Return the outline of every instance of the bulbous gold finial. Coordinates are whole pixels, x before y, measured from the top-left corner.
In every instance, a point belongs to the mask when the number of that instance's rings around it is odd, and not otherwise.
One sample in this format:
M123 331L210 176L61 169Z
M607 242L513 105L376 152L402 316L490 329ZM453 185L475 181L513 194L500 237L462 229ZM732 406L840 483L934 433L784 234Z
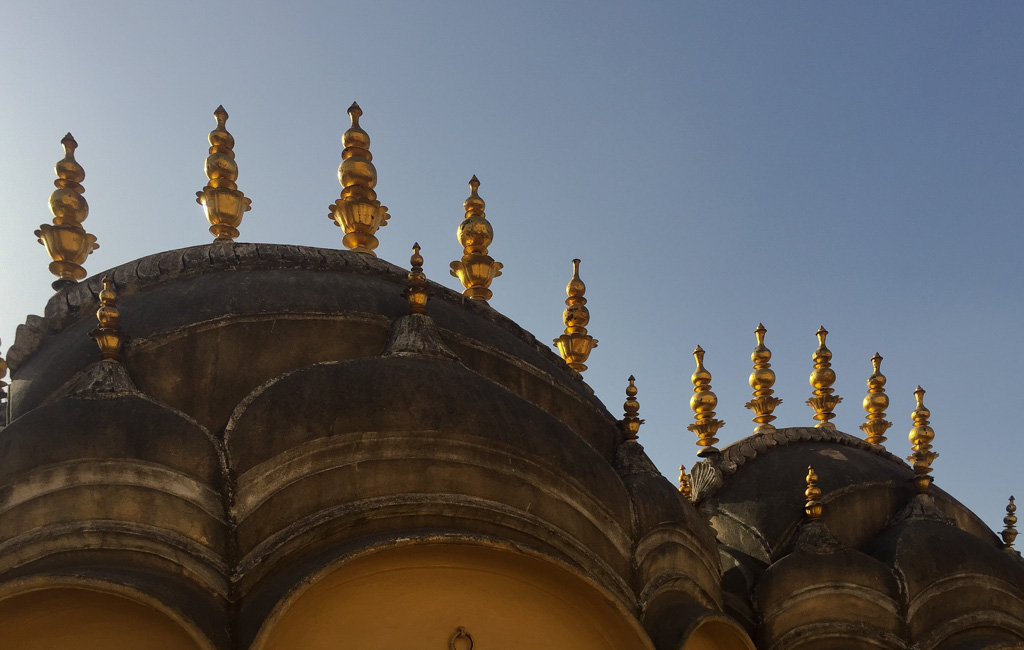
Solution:
M120 314L116 304L116 294L110 277L103 277L103 288L99 294L100 306L96 313L99 326L90 332L89 336L95 340L105 361L121 361L123 347L128 337L122 331L120 325Z
M932 470L930 465L940 455L932 450L931 442L934 438L934 431L929 425L930 412L923 404L924 389L918 386L915 391L916 407L912 413L912 417L914 425L908 436L912 446L912 454L906 458L913 463L914 475L914 483L920 493L926 492L933 479L929 474Z
M7 397L6 388L9 384L4 380L7 374L8 366L6 360L0 354L0 404Z
M205 165L205 172L209 180L202 190L196 193L197 203L201 205L211 226L208 231L215 236L215 241L232 241L239 236L238 227L242 220L244 212L251 210L251 199L245 196L237 187L238 168L233 150L234 138L226 129L228 114L223 106L218 106L214 113L217 125L208 138L210 144L209 153Z
M859 426L867 435L867 442L871 444L881 446L886 439L884 435L885 431L891 427L892 423L885 420L885 411L889 405L889 399L885 392L886 377L880 372L880 364L883 358L876 352L871 360L873 367L873 374L867 379L868 392L862 403L863 407L867 414L865 423Z
M718 430L724 425L723 421L716 419L714 410L717 406L717 397L711 387L711 375L703 365L705 352L698 344L693 353L697 366L695 371L691 377L694 393L690 400L690 408L694 412L695 422L686 427L698 436L697 445L700 449L697 455L702 458L720 452L713 446L719 441L715 436Z
M494 260L488 253L488 247L493 239L493 229L485 215L485 203L478 193L480 183L475 175L470 179L471 195L464 201L465 217L457 231L458 240L464 247L464 254L461 259L450 263L450 273L460 281L465 288L463 294L470 299L489 300L493 293L489 288L493 279L501 275L503 264Z
M426 289L426 277L422 265L424 260L420 253L421 249L419 243L414 243L413 248L413 253L410 258L411 270L407 277L408 279L408 284L404 294L410 305L411 313L416 314L425 314L425 307L428 297Z
M751 355L753 370L749 377L748 382L753 391L753 399L745 404L746 408L754 411L755 416L752 420L757 426L753 429L753 434L770 433L777 429L769 423L777 418L771 413L782 403L782 399L773 396L773 388L776 378L775 372L770 367L771 352L764 344L764 336L767 330L760 322L755 331L756 346Z
M34 233L53 261L49 265L50 272L59 278L51 286L56 290L75 283L87 276L82 264L91 252L99 247L95 236L86 232L81 223L88 217L89 207L83 195L85 190L81 183L85 177L84 169L75 159L74 153L78 144L69 132L61 141L66 155L54 166L58 178L53 182L57 189L50 195L50 209L54 216L52 225L44 224Z
M1003 520L1004 524L1004 528L1000 535L1004 543L1005 550L1012 550L1013 545L1018 533L1016 528L1017 518L1015 515L1016 507L1014 503L1014 497L1010 495L1006 511L1006 516Z
M343 147L342 162L338 170L339 181L343 187L340 198L330 207L329 218L344 230L343 244L353 251L375 256L374 249L380 244L375 235L378 229L385 226L390 216L386 207L381 204L374 189L377 183L377 172L372 162L372 155L369 150L370 138L358 123L363 110L354 101L348 110L352 125L342 136Z
M832 354L825 344L825 340L828 333L822 325L816 333L819 345L812 356L814 363L814 368L808 381L813 388L813 396L805 402L815 410L814 419L819 421L816 427L835 431L835 425L829 421L835 417L833 410L844 398L831 394L835 391L832 387L836 378L835 372L831 368L830 361Z
M679 492L688 500L692 500L692 488L689 477L686 471L685 465L680 465L679 484Z
M586 306L587 300L584 296L586 287L579 275L580 259L573 259L573 275L566 288L567 297L565 301L566 307L563 313L563 320L565 327L564 333L554 340L560 354L570 367L578 372L584 372L587 368L585 363L593 349L597 347L598 341L588 334L586 327L589 323L590 313Z
M636 399L637 391L635 384L635 377L631 375L628 379L628 385L626 389L626 399L623 406L624 410L624 416L622 422L623 429L626 441L636 441L638 438L638 431L644 420L638 417L639 411L639 403Z
M812 466L809 466L806 478L806 483L807 487L805 491L806 502L805 505L805 512L810 520L818 519L822 515L823 509L823 505L821 501L821 491L817 485L818 477Z

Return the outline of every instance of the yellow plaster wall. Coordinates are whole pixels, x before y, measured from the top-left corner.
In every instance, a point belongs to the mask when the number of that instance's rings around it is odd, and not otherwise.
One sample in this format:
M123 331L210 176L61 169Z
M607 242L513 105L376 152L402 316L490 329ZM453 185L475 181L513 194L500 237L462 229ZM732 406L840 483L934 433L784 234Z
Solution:
M405 650L449 650L449 640L457 627L464 627L473 639L473 650L509 650L534 647L554 647L563 650L652 650L652 645L632 616L602 596L596 589L564 569L521 554L482 547L458 545L424 545L378 552L349 562L313 584L281 612L271 617L253 647L259 650L401 648ZM455 647L468 648L463 639Z
M0 647L22 650L138 650L203 650L184 629L166 615L150 607L119 596L83 589L62 587L33 591L0 600Z

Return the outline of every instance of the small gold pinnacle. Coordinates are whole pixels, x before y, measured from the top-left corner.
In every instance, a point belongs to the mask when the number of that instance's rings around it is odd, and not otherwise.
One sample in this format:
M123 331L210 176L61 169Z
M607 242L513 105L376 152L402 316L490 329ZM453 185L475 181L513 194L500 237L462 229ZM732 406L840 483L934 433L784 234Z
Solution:
M719 453L714 446L719 440L715 437L718 430L724 425L723 421L716 419L714 410L717 406L717 397L711 387L711 375L703 365L705 351L698 345L693 352L697 367L691 378L694 394L690 400L690 408L694 412L695 422L686 427L698 436L697 445L701 448L697 455L702 458Z
M764 336L767 330L760 322L755 331L756 346L751 355L753 370L749 376L748 382L753 391L753 399L744 404L746 408L754 411L755 415L752 421L757 425L753 430L754 434L771 433L777 429L770 423L777 418L773 414L774 409L782 403L782 399L773 396L774 392L772 388L776 380L776 376L770 365L771 352L764 344Z
M805 507L805 511L808 517L813 520L821 517L823 510L823 505L821 501L821 491L817 485L818 477L812 466L809 466L806 478L806 486L805 494L806 500Z
M228 114L223 106L218 106L214 113L217 125L208 138L210 145L205 167L208 183L202 190L196 193L196 200L203 208L210 225L209 232L215 236L215 241L230 242L239 236L238 227L241 223L244 213L251 210L251 200L237 189L238 168L233 149L235 142L233 137L226 129Z
M418 243L414 243L413 248L413 253L410 258L411 270L407 277L408 284L404 294L410 305L411 313L416 314L425 314L425 307L428 298L426 290L426 277L422 267L424 260L420 253L420 247Z
M635 384L635 378L631 375L628 379L628 385L626 389L626 399L623 406L624 410L624 414L622 424L626 442L638 440L638 430L645 420L638 418L639 410L639 403L636 399L637 391Z
M814 363L814 369L810 375L809 382L813 389L813 396L805 402L815 411L813 418L819 422L815 427L835 431L835 425L829 421L835 417L833 409L842 401L841 397L832 394L834 391L832 387L836 379L835 373L831 368L830 362L832 354L825 344L825 340L828 333L823 326L819 328L816 334L820 344L812 356Z
M480 183L475 175L470 179L471 194L464 202L465 218L458 227L457 238L464 247L464 253L461 260L450 262L450 272L452 276L458 278L464 287L463 293L467 298L487 301L493 294L489 287L493 279L501 275L502 263L495 261L488 253L488 247L493 240L493 229L485 214L485 203L478 193Z
M597 347L597 340L587 333L587 328L590 318L590 313L586 306L587 300L584 296L586 288L579 275L580 259L573 259L573 275L566 288L567 297L565 301L566 307L563 313L563 320L565 327L564 333L554 340L561 356L571 368L581 373L587 369L585 363L593 349Z
M96 313L98 322L98 327L90 332L89 336L95 340L101 352L103 360L115 362L122 360L122 353L127 337L120 328L120 314L116 302L116 294L110 277L103 277L103 288L99 294L100 306Z
M876 352L871 360L873 367L873 374L867 379L868 392L862 403L867 414L865 423L859 427L867 434L867 442L873 445L881 446L885 439L884 432L891 427L892 423L885 420L885 411L889 405L889 399L885 392L886 377L880 372L880 365L883 358Z
M940 455L932 450L931 442L934 438L935 432L929 425L930 412L923 404L924 389L918 386L915 391L916 407L912 413L912 417L914 425L908 436L913 451L906 459L912 463L914 471L914 482L918 491L922 493L927 492L933 478L928 475L932 472L931 463Z
M84 168L75 160L75 151L78 144L69 132L61 141L66 155L54 166L58 178L53 182L57 189L50 196L50 209L54 216L52 224L43 224L34 233L53 261L49 264L49 271L59 279L51 284L55 291L76 283L87 276L82 265L93 250L99 248L96 237L86 232L82 224L89 214L88 204L83 195L85 190L81 183L85 177Z
M351 250L376 257L374 250L380 242L374 234L387 224L390 215L378 199L374 189L377 183L377 172L372 162L372 155L369 150L370 138L358 123L363 111L354 101L348 110L352 125L342 136L343 151L338 173L339 182L342 186L341 196L331 205L328 217L344 230L343 244Z
M1016 507L1014 503L1014 497L1010 495L1006 511L1006 516L1003 520L1005 528L1000 534L1004 543L1004 547L1008 550L1012 550L1013 545L1017 535L1016 524L1018 519L1015 515Z

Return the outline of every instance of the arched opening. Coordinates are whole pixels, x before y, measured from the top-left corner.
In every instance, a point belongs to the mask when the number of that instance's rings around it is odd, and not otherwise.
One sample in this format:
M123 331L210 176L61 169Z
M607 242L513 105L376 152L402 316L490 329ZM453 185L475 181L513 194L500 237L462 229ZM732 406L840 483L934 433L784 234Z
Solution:
M753 644L745 633L735 625L719 620L709 620L698 626L687 640L682 650L756 650Z
M74 648L78 650L136 650L141 647L150 650L206 650L175 620L151 606L118 595L77 587L58 586L18 593L0 600L0 637L3 647L24 650L50 650L54 648Z
M453 544L424 544L379 551L346 562L285 602L268 619L252 647L259 650L401 648L405 650L490 649L540 647L588 650L654 650L652 645L634 618L597 588L562 567L523 554L488 547Z

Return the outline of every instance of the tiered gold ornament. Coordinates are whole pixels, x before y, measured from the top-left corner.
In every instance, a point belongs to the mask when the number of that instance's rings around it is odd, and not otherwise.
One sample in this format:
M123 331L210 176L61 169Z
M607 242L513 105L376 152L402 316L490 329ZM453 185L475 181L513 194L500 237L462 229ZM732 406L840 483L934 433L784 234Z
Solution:
M746 408L754 411L755 415L752 421L757 425L753 430L753 434L770 433L777 428L769 423L777 418L771 413L782 403L782 399L773 396L774 392L772 388L776 380L775 372L770 367L771 352L764 344L765 327L760 322L755 332L756 346L751 355L753 370L749 377L748 382L753 391L753 399L745 404Z
M1004 524L1004 528L1000 535L1004 543L1005 549L1012 550L1013 545L1018 533L1016 528L1017 518L1015 515L1016 507L1014 501L1014 497L1010 495L1006 511L1006 516L1003 520Z
M469 182L471 194L464 202L465 218L458 228L457 235L459 241L464 247L464 254L461 259L450 263L451 275L459 280L465 288L463 294L468 298L488 301L493 294L489 287L493 279L501 275L503 264L494 260L488 253L488 246L493 240L493 229L485 215L485 203L478 193L480 183L475 174Z
M6 360L0 355L0 403L7 397L6 388L9 384L4 380L7 374L8 366Z
M689 477L686 471L685 465L680 465L679 484L679 491L687 500L692 500L692 488Z
M933 479L928 475L932 472L931 463L940 455L932 450L931 442L934 438L934 431L929 425L930 412L923 404L924 389L918 386L914 393L916 400L916 407L912 414L914 426L908 436L912 446L912 454L906 458L912 463L914 471L914 483L918 491L922 493L926 492Z
M422 267L424 260L420 253L421 249L419 243L414 243L413 248L413 253L410 258L411 270L407 277L408 279L408 285L403 294L410 304L411 313L416 314L425 314L425 308L428 298L426 287L426 277Z
M343 134L342 141L344 148L342 155L343 160L338 170L339 181L343 187L340 198L331 206L329 217L344 231L343 244L353 251L376 256L374 251L379 242L375 235L378 229L386 225L389 215L386 207L381 204L374 189L377 183L377 173L372 161L372 155L369 150L370 138L358 123L363 110L354 101L348 110L353 125Z
M697 368L691 377L694 393L690 400L690 407L695 415L695 422L686 427L698 436L697 445L700 449L697 455L701 457L707 457L720 452L713 446L719 441L715 436L718 430L724 425L723 421L716 419L714 410L717 406L717 397L711 387L711 375L703 365L705 351L698 345L695 349L693 355L697 364Z
M836 379L835 373L831 368L830 361L832 354L825 344L825 340L828 333L824 327L820 327L816 333L819 343L818 347L812 356L814 363L814 369L809 378L809 382L813 389L813 396L805 402L815 410L813 418L819 422L815 427L834 431L836 426L829 421L835 417L833 410L844 398L831 394L835 391L832 387Z
M821 491L817 486L818 477L812 466L809 466L806 478L806 483L807 487L805 491L806 502L805 505L805 512L809 518L813 520L821 517L823 510L823 505L821 499Z
M873 367L873 374L867 379L868 392L862 403L864 409L867 413L865 423L859 426L867 435L867 442L873 445L881 446L886 440L884 436L885 431L891 427L892 423L885 420L885 411L889 405L889 399L885 392L886 377L880 371L880 364L883 358L876 352L871 360Z
M52 225L44 224L34 233L40 243L44 244L52 261L49 266L50 272L59 278L51 286L57 291L86 277L86 272L82 265L90 253L99 247L95 236L86 232L82 224L88 215L89 209L83 194L85 190L81 183L85 177L84 169L75 159L74 152L78 145L69 132L61 141L66 156L55 165L57 177L53 184L58 188L50 195L50 209L54 216Z
M593 349L597 347L598 341L588 334L586 328L590 319L590 313L586 306L587 300L584 296L586 288L579 276L580 259L573 259L573 276L566 288L567 297L565 301L566 307L563 313L563 320L565 327L564 333L554 340L560 354L569 366L578 372L584 372L587 368L585 363Z
M623 430L626 441L636 441L638 438L638 431L644 420L638 417L639 411L639 403L636 399L637 391L635 384L635 378L631 375L628 379L628 385L626 389L626 399L623 406L624 410L624 414L622 422Z
M222 105L213 112L218 124L209 135L209 154L205 164L205 172L210 182L202 190L196 193L198 203L203 207L207 219L211 225L208 231L215 236L215 241L230 242L239 236L238 228L245 212L251 210L251 199L245 196L237 187L238 168L233 150L235 140L225 127L228 114Z
M100 349L103 360L115 362L122 360L122 353L124 345L128 337L121 329L120 322L120 314L116 304L116 294L110 277L103 277L103 288L99 294L100 306L96 313L99 326L89 333Z

